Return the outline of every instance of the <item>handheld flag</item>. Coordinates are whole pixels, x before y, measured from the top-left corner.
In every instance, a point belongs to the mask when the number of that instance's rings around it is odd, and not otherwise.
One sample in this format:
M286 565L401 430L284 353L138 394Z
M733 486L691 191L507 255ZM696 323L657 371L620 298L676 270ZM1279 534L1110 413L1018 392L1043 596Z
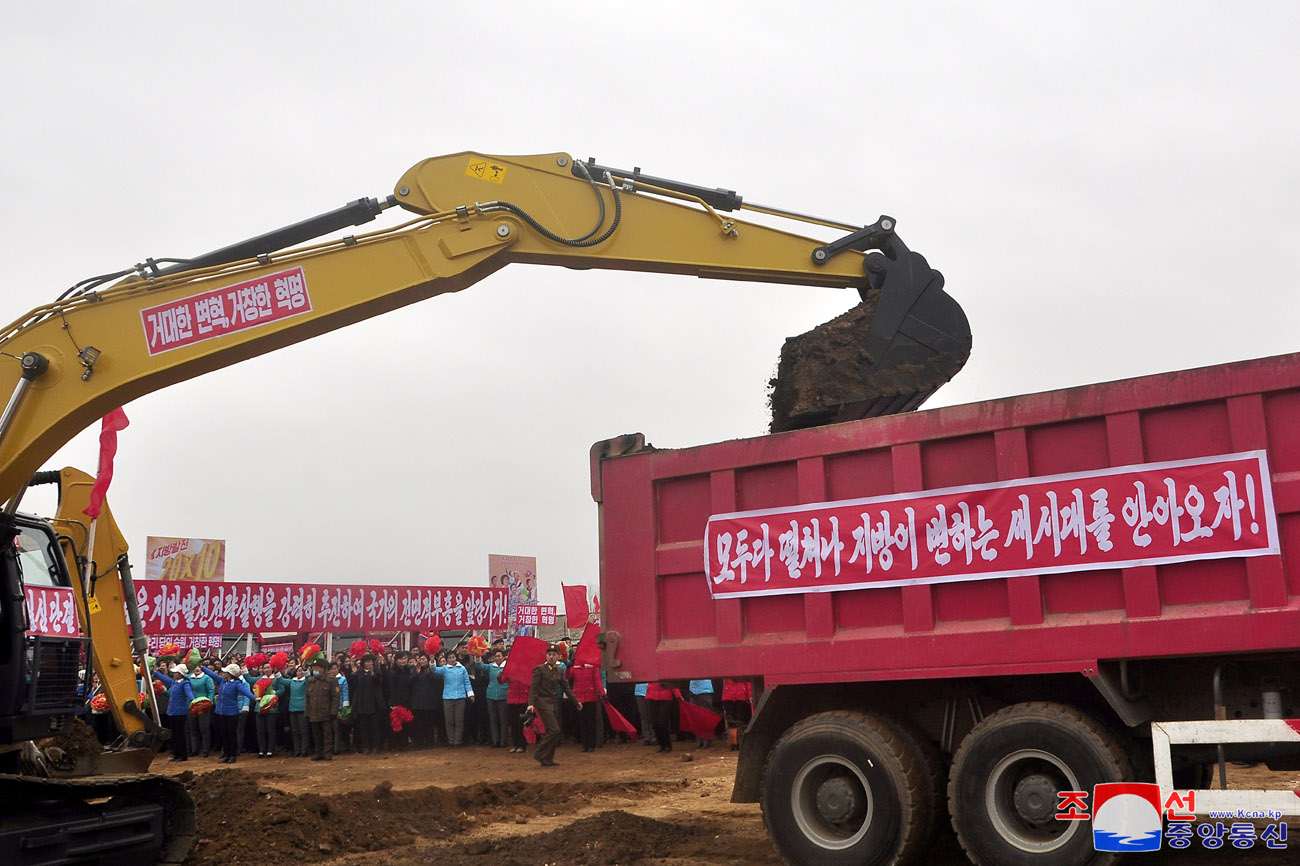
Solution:
M638 734L636 727L631 723L617 710L613 706L610 702L605 701L604 704L610 724L614 731L627 734L634 739L637 738Z
M709 740L713 739L716 735L718 727L723 721L722 717L711 711L693 704L683 699L679 699L680 729L702 739Z
M562 591L564 599L567 627L572 630L586 624L589 618L589 611L587 601L587 591L585 586L570 586L562 584Z

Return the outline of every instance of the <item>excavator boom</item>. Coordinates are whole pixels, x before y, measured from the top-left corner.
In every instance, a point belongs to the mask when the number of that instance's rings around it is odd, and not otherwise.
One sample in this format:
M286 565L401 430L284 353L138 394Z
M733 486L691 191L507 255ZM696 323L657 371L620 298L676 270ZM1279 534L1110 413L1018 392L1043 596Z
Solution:
M62 444L108 411L151 391L432 296L466 288L511 262L672 273L703 277L855 289L876 303L878 325L864 333L865 365L880 379L871 386L891 398L900 390L889 382L889 369L914 370L917 358L934 354L934 335L947 338L939 353L954 360L941 371L951 377L969 352L969 329L955 302L942 293L942 278L899 240L888 217L832 244L724 215L702 198L599 168L600 178L566 154L503 158L467 152L423 160L403 174L390 197L360 200L337 212L225 248L168 269L153 260L121 272L127 277L106 288L92 283L0 329L0 351L25 361L0 364L0 392L14 394L0 421L0 495L11 498ZM403 226L279 252L285 244L302 244L318 233L369 219L393 203L416 215ZM902 384L904 404L942 383Z

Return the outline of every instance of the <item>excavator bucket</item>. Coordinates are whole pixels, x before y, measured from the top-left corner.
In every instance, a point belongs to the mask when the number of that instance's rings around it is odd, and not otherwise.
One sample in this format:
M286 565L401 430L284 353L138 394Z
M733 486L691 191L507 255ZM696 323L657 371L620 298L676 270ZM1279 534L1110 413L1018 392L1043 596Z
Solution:
M882 218L870 242L877 247L863 259L868 285L860 290L862 302L841 316L810 331L786 340L771 387L772 433L908 411L916 408L963 367L971 350L971 331L965 314L958 303L944 291L944 276L929 266L924 257L907 249L892 233L892 220Z

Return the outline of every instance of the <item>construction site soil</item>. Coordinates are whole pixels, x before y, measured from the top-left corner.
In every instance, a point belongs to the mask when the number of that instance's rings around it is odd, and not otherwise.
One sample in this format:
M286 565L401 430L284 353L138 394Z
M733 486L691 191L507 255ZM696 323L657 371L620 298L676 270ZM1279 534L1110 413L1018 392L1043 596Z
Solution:
M777 866L782 862L766 837L758 805L729 802L737 752L689 747L665 754L635 743L607 745L588 755L569 745L557 752L558 767L541 768L530 756L477 746L364 756L344 753L328 763L279 756L268 760L244 756L232 767L196 757L182 764L158 758L151 770L177 776L190 790L197 808L198 838L187 862L199 866L254 864L358 866L380 862L408 866L433 862L445 866L510 866L648 864L667 866ZM1256 865L1292 862L1293 851L1192 850L1142 854L1143 865L1230 863ZM1300 788L1298 775L1234 767L1229 775L1233 787ZM950 831L945 830L923 861L934 866L959 866L967 862Z

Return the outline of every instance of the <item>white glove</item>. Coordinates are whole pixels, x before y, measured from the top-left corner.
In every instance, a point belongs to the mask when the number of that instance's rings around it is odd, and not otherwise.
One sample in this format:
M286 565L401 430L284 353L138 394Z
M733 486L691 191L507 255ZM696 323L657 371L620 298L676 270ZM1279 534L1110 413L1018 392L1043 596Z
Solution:
M247 706L241 708L240 712L243 713L248 713L250 708Z
M345 707L349 707L350 705L350 701L346 700L344 700L342 706Z

